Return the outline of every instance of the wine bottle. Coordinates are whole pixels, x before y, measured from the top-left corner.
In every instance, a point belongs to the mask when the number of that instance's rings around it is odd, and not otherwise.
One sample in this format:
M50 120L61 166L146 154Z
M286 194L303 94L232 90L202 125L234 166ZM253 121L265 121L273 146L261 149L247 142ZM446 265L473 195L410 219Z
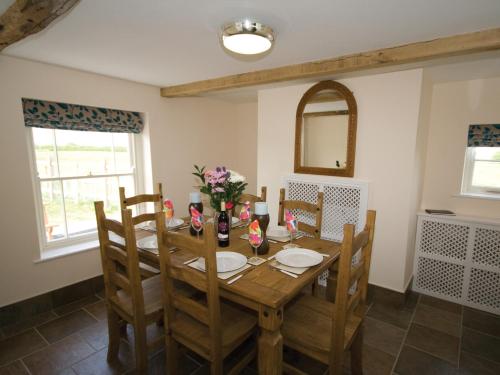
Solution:
M188 208L189 214L191 217L191 207L193 207L197 209L202 215L203 211L203 205L201 199L201 194L198 192L191 192L190 195L190 202ZM190 225L189 230L191 235L193 236L197 236L197 232ZM199 235L203 235L203 229L201 229L199 233Z
M217 230L218 243L219 247L229 247L229 217L226 211L225 204L224 200L221 203L221 211L218 217Z

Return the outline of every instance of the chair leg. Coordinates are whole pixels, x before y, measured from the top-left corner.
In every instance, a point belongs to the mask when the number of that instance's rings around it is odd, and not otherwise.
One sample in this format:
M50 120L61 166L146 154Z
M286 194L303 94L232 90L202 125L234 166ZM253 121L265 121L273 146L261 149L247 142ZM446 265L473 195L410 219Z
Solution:
M222 375L223 371L223 364L221 359L214 359L211 363L211 375Z
M178 373L178 353L179 345L171 336L167 334L165 338L166 340L166 351L167 349L166 358L167 364L166 362L167 374L174 375Z
M351 346L351 373L354 375L363 375L362 362L362 358L363 336L363 327L360 327L353 342Z
M143 324L135 322L134 327L135 351L136 370L140 374L147 374L148 370L148 352L146 332L146 326Z
M109 342L107 354L107 361L110 362L117 359L118 354L119 350L120 338L120 317L112 308L108 307L107 311L108 329L108 334Z

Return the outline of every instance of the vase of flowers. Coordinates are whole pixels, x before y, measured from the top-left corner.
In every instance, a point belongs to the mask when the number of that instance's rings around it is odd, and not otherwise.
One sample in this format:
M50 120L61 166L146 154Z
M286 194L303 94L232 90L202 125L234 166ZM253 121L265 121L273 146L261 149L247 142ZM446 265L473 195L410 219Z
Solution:
M200 167L194 165L195 170L192 174L200 179L201 184L198 186L201 192L209 196L211 206L216 212L220 212L222 200L226 203L226 208L229 214L233 215L233 211L236 205L240 203L239 200L247 185L246 178L237 172L222 166L212 170L206 170L206 166Z

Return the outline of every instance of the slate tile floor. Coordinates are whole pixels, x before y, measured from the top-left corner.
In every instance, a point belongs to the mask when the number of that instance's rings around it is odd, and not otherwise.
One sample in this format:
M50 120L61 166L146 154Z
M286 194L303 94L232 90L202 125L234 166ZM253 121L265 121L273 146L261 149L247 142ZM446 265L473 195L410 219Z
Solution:
M500 374L500 317L425 296L412 295L405 304L398 303L394 298L382 292L375 295L371 300L365 324L364 349L363 350L365 375L392 374L401 375L424 374L487 375ZM107 338L106 313L102 295L95 295L0 329L0 375L15 374L133 374L133 334L129 328L120 348L119 361L111 365L106 362ZM284 354L285 359L310 374L325 374L326 366L287 350ZM194 354L185 353L180 361L181 374L209 374L209 368L205 362ZM149 374L165 374L164 350L151 355ZM249 375L257 374L256 364L252 363L243 373ZM147 335L155 335L161 333L161 328L152 325ZM349 374L349 365L347 357L345 373Z

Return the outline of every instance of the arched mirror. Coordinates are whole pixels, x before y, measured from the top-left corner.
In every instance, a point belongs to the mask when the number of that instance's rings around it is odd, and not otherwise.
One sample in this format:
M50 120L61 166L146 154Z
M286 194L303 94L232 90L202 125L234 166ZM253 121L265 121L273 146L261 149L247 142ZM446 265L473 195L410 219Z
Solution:
M295 173L302 173L350 177L354 176L355 145L356 141L357 107L355 99L351 92L346 86L334 81L322 81L310 88L303 96L297 108L296 117L295 156Z

